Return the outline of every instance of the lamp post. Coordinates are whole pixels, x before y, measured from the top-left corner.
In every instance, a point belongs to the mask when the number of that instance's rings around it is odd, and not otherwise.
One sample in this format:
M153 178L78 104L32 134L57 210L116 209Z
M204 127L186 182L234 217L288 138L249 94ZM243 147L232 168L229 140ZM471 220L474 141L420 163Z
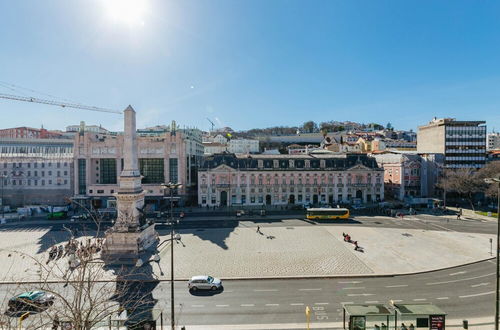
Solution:
M499 287L500 265L499 261L500 239L500 178L485 178L484 181L490 184L497 183L498 187L497 202L497 236L496 259L496 292L495 315L495 330L499 330L499 299L500 301L499 292Z
M171 239L170 237L171 243L171 268L170 272L171 278L171 330L175 330L174 304L174 246L174 233L173 204L173 193L174 189L179 189L182 185L178 183L173 183L170 182L162 185L164 189L168 188L170 192L170 221L171 229L170 233Z
M3 221L4 217L4 212L5 208L4 203L4 181L7 177L7 175L2 174L1 176L0 174L1 188L1 207L2 209L1 216L2 214L1 218Z

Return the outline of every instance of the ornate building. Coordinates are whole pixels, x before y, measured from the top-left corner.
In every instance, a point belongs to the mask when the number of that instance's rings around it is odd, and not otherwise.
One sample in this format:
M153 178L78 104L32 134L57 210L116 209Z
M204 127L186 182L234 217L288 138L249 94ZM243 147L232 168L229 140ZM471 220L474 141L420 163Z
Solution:
M198 204L202 206L262 205L311 204L330 204L352 202L356 199L366 203L384 200L383 169L379 168L375 159L363 154L320 154L298 155L251 155L218 154L206 157L198 171Z

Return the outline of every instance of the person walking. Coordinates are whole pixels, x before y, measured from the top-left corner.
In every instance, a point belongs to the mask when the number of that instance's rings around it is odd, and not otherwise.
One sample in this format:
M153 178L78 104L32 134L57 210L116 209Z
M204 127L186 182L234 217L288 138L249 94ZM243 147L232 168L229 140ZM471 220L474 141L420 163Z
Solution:
M461 207L457 213L457 220L461 220L462 211Z
M257 228L256 232L260 234L262 234L262 232L260 230L260 226L257 226Z

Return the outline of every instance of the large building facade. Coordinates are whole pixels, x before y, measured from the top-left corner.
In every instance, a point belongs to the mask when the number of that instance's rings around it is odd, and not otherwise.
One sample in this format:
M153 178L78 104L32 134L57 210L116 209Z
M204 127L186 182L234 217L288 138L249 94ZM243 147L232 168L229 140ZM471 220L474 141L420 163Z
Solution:
M379 168L375 159L363 154L348 154L340 155L336 154L284 155L251 155L217 154L205 158L198 172L198 205L203 206L232 206L241 205L245 206L303 204L329 204L353 202L356 200L369 203L384 200L383 169Z
M197 169L203 154L203 147L201 143L201 131L194 129L175 129L175 122L173 128L138 131L138 143L139 167L142 178L143 187L146 194L146 204L158 205L163 198L164 194L162 184L170 182L183 184L177 193L181 205L196 201ZM109 133L82 132L75 135L74 178L75 184L74 191L77 198L90 199L95 208L114 206L115 194L118 190L118 177L123 169L123 134Z
M439 153L444 155L444 166L447 168L479 168L484 167L486 160L486 126L484 121L459 121L450 118L438 119L434 118L428 125L420 126L418 131L417 146L417 153Z
M3 197L3 204L15 207L27 205L63 205L68 203L73 194L73 141L68 139L16 138L0 138L0 187Z

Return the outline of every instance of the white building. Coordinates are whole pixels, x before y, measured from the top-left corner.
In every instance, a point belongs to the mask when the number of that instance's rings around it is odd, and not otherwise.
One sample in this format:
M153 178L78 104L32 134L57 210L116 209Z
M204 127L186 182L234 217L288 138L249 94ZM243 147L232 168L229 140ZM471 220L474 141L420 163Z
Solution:
M375 159L364 154L350 155L321 154L299 155L238 155L226 153L205 157L198 171L198 205L203 206L228 206L243 205L248 206L301 204L331 204L353 202L357 200L368 203L384 200L384 170L379 168Z
M0 138L0 184L5 205L16 206L22 206L28 204L63 205L68 203L68 198L73 197L73 140L67 139L18 139Z
M500 148L500 133L489 133L487 136L487 150L499 150Z
M216 142L203 142L204 153L205 155L209 155L219 153L227 152L227 145L225 144L220 143Z
M244 153L258 153L259 151L259 141L257 140L245 139L231 139L228 144L228 151L231 153L239 154Z

